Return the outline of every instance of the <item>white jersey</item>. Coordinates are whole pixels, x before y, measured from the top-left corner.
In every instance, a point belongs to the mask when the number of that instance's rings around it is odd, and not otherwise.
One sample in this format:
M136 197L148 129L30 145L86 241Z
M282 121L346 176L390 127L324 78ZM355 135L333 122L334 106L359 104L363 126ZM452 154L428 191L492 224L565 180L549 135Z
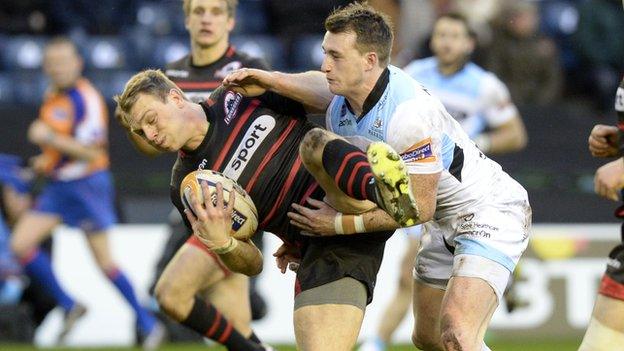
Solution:
M416 81L397 67L389 66L380 79L368 98L364 106L365 114L358 119L350 109L344 96L335 96L327 110L326 121L328 130L340 135L364 150L371 141L382 141L387 143L400 153L407 166L409 174L429 174L441 172L437 195L436 219L458 214L483 203L496 202L506 190L518 189L526 196L524 189L500 168L497 163L488 158L478 149L455 119L447 113L443 105Z
M482 133L488 128L495 128L507 122L518 115L517 107L512 103L508 89L494 74L485 70L470 61L460 70L451 75L443 75L438 68L438 60L434 57L427 58L413 61L404 68L405 72L422 84L443 103L448 113L456 119L471 138L473 138Z

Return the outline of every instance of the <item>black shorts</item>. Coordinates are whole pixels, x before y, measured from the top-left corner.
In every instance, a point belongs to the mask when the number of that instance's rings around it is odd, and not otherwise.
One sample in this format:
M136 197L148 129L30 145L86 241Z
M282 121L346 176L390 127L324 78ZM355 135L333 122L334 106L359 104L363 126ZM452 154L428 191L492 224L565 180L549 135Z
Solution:
M622 242L613 249L609 254L609 260L607 263L607 268L600 285L599 293L606 296L620 300L624 300L624 242Z
M344 277L351 277L363 283L367 290L367 305L372 301L377 276L382 260L386 241L394 233L390 231L340 236L324 237L311 237L302 243L302 260L297 272L295 295L303 291L338 280Z

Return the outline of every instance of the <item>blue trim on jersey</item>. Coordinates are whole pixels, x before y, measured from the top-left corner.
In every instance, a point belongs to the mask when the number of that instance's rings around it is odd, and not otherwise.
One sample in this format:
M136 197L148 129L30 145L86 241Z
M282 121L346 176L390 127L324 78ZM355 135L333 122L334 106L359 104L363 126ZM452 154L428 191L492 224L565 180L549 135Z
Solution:
M449 170L453 160L454 154L455 142L452 141L448 135L444 134L442 136L442 146L441 150L442 160L443 166L445 170Z
M71 101L74 109L74 119L72 129L72 135L74 135L77 127L85 118L85 113L86 111L84 98L80 92L77 88L73 88L66 92Z
M457 243L454 254L456 255L461 254L467 254L474 255L486 258L501 264L511 272L515 269L515 264L511 258L499 251L479 241L463 237L458 237L453 240Z

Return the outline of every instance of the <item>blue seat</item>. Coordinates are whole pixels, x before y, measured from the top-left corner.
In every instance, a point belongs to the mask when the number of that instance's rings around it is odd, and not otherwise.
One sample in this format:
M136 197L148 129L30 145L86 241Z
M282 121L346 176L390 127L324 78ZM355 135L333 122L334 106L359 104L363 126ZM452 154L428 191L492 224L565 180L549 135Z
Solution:
M129 59L127 52L126 43L117 37L109 36L95 36L89 38L86 42L83 52L87 70L88 69L122 69L127 67Z
M324 55L322 47L323 36L319 35L317 36L305 36L296 40L293 45L291 54L293 58L293 63L296 70L308 70L312 69L319 70L323 61Z
M10 73L0 72L0 103L14 103L14 91L13 82Z
M138 5L137 12L137 25L145 29L153 35L164 36L172 34L174 24L172 21L171 6L166 6L169 1L155 2L146 1ZM170 3L174 3L177 7L178 12L183 13L181 3L177 1L170 1Z
M232 34L239 35L246 35L263 34L268 32L268 17L265 10L264 4L262 0L241 0L239 3L236 14L236 25Z
M135 72L136 71L120 70L95 70L91 71L88 71L85 75L100 92L109 103L115 95L121 94L126 83Z
M277 39L273 37L264 35L244 36L233 36L231 39L231 43L240 51L252 56L261 58L267 61L273 69L286 69L286 63L284 55L284 45Z
M150 61L150 67L161 68L168 63L179 59L186 55L190 52L190 45L186 37L165 37L161 38L157 38L155 43Z
M44 37L34 36L27 36L23 35L10 38L6 41L2 56L3 63L6 68L11 70L22 69L30 70L32 69L36 70L41 68L43 60L43 53L46 40Z
M12 82L14 97L16 101L21 103L38 105L42 102L45 91L47 87L48 81L44 74L40 71L32 70L18 70L20 71L15 71L10 74L10 78Z

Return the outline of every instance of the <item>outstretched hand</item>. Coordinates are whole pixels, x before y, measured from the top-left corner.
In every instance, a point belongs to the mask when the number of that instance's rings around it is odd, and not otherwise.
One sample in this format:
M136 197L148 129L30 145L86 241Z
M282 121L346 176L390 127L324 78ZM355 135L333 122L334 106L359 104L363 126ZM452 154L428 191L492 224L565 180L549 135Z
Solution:
M223 193L223 187L221 183L216 183L216 202L213 203L207 183L201 182L201 188L204 200L202 204L194 192L190 192L190 204L193 211L187 208L184 211L192 227L195 236L210 249L226 246L230 241L230 234L232 223L231 218L235 201L235 192L230 190L227 206L224 204Z
M624 159L619 158L600 167L596 172L594 182L595 192L601 196L614 201L618 201L619 199L620 190L624 187Z
M223 80L223 85L228 88L242 94L242 95L250 97L258 96L264 94L269 88L272 78L272 73L267 71L256 69L243 68L243 69L236 70L228 74Z

